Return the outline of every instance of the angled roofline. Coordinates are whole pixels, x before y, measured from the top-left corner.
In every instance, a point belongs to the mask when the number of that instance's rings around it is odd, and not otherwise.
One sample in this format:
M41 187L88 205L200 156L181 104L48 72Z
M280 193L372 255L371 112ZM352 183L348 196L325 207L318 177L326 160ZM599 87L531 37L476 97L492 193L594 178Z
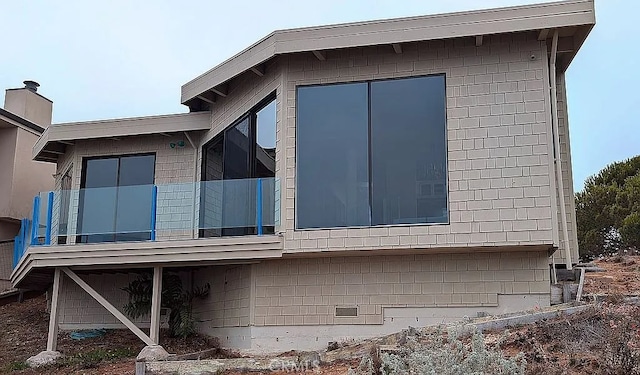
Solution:
M206 130L211 128L211 112L203 112L175 114L92 121L53 124L46 129L33 147L33 160L55 162L60 154L64 154L65 145L73 144L76 140L96 139L167 133Z
M23 127L32 132L36 133L37 135L41 135L46 129L36 124L13 113L2 108L0 108L0 119L3 117L7 118L10 121L4 121L6 122L19 127Z
M181 103L185 104L210 90L222 85L242 73L252 69L259 69L268 60L278 55L305 52L317 52L325 50L454 38L550 29L574 26L587 26L589 31L595 24L594 0L567 0L555 2L433 15L300 28L275 31L217 66L183 85L181 91ZM583 39L577 45L582 45Z

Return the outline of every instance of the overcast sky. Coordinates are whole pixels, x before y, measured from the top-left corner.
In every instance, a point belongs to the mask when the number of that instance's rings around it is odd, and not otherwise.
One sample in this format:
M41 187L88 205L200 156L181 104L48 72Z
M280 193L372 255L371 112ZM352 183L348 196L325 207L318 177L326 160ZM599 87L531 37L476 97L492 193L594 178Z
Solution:
M64 122L185 112L187 108L180 104L180 86L221 62L276 29L428 14L540 2L535 0L450 0L382 1L362 0L352 1L326 0L319 2L299 1L214 1L208 0L176 1L172 0L46 1L20 1L0 0L0 39L3 52L0 61L0 88L22 87L22 80L30 79L41 83L40 93L54 101L54 122ZM596 5L597 25L570 68L567 78L575 190L582 189L584 179L609 163L640 154L640 96L636 90L640 85L639 62L634 58L639 55L633 37L637 28L640 0L599 0Z

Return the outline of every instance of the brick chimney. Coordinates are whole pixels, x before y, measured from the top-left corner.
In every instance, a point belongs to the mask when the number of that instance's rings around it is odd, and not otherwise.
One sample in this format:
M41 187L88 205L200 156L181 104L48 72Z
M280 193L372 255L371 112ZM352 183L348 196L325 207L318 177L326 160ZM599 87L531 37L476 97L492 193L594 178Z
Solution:
M37 93L39 85L36 81L24 81L25 87L14 89L7 89L5 96L4 109L28 120L46 129L51 124L53 104L52 101Z

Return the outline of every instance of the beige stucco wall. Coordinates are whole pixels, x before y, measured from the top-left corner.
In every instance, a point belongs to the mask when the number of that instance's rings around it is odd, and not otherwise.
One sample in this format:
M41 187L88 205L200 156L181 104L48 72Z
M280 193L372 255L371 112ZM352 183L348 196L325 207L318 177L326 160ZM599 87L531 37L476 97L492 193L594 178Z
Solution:
M512 246L526 244L554 245L550 180L552 175L550 155L551 129L545 86L546 44L538 41L534 33L485 37L483 46L476 47L472 38L456 40L405 44L402 54L396 54L389 45L327 52L327 61L320 61L311 54L290 55L285 62L286 82L281 102L285 104L281 140L285 153L280 152L281 167L284 171L282 228L285 232L285 250L289 253L371 249L488 246ZM294 231L295 209L295 92L297 85L316 84L414 76L441 73L446 74L448 160L450 225L388 226L369 228Z
M4 109L9 111L38 125L45 128L51 124L52 117L53 103L44 97L25 88L20 88L16 89L7 89L5 95Z
M32 148L39 136L24 129L14 127L0 129L0 178L0 218L8 218L17 220L32 216L32 207L33 197L39 192L52 190L54 185L55 164L35 161L31 160Z
M32 160L32 149L39 136L22 129L17 131L16 154L13 183L13 193L12 204L15 208L16 218L32 217L32 201L36 194L52 190L54 186L54 175L56 168L54 163L41 162Z
M13 177L15 162L15 154L17 134L18 130L17 127L9 127L5 128L0 128L0 213L0 217L9 217L13 218L16 213L12 205Z

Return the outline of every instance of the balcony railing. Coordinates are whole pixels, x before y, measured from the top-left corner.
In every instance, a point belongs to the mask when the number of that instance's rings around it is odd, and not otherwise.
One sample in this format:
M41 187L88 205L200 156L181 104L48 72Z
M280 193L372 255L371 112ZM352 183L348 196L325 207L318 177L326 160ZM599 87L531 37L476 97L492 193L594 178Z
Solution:
M20 234L16 239L15 257L19 260L27 246L46 246L56 244L89 243L124 241L147 241L197 238L202 237L241 235L260 235L272 233L279 222L280 194L279 181L273 178L208 181L204 182L91 188L40 193L34 198L33 217L29 220L24 219Z

